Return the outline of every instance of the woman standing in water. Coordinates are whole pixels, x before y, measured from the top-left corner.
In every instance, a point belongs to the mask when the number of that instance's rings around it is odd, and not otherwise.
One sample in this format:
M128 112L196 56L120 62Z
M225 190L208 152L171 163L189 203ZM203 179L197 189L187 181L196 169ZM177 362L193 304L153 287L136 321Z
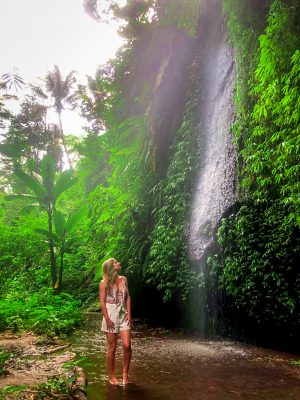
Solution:
M126 277L117 275L121 268L121 264L113 258L110 258L102 264L103 279L100 284L100 300L103 317L101 330L106 333L108 348L107 355L107 363L109 378L109 382L114 385L118 385L119 383L115 373L115 356L117 344L117 336L120 334L123 350L123 385L128 384L128 373L132 354L131 345L131 301L128 289L127 281Z

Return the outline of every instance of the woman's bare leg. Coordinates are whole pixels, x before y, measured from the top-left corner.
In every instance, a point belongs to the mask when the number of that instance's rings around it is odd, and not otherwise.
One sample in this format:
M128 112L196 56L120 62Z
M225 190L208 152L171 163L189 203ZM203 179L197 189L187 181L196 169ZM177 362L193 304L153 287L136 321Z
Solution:
M108 346L107 357L107 365L109 378L109 382L112 384L116 385L119 383L116 377L115 370L115 357L117 345L117 334L108 332L106 334Z
M128 373L130 365L132 355L131 342L131 331L130 329L125 331L120 332L123 350L123 384L127 384L128 382Z

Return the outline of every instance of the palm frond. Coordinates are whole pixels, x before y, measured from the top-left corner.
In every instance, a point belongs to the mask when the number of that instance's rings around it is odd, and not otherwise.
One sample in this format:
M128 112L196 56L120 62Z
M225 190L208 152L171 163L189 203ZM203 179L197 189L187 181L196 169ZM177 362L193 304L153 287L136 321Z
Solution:
M18 75L14 73L6 73L1 76L2 81L0 84L0 88L6 90L10 90L13 86L16 91L22 88L23 84L24 86L25 84L22 78Z
M43 91L40 87L32 85L31 83L30 85L29 85L33 93L39 97L43 99L47 99L48 97Z
M76 106L76 103L79 98L79 95L77 93L73 93L75 94L72 94L68 96L64 99L66 103L72 107L73 110Z

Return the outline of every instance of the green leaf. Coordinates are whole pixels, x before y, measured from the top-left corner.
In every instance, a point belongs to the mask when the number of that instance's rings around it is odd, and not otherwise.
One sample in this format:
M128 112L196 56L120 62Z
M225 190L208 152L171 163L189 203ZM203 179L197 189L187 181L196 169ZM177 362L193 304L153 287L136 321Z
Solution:
M43 185L43 180L41 176L42 175L40 175L37 173L33 171L31 171L32 176L42 185Z
M16 176L29 188L33 191L40 200L44 200L47 196L47 193L44 187L39 183L37 179L27 174L22 170L21 169L17 169L14 171Z
M24 200L28 199L33 200L40 201L40 200L37 196L25 194L20 194L18 195L9 195L5 196L5 198L7 201L18 200Z
M65 191L71 187L77 182L77 178L74 177L74 173L70 170L67 170L62 172L54 186L52 193L52 196L54 203L60 195Z
M57 240L58 242L59 238L55 233L50 233L49 231L42 229L35 229L36 232L39 233L45 237L46 237L47 240L51 240L56 242Z
M68 220L66 224L66 232L69 233L73 231L78 225L87 213L87 208L85 207L83 207L81 208L71 215L70 215Z
M6 393L11 392L24 390L25 389L29 387L27 386L5 386L3 389L4 392Z
M22 208L21 213L23 214L27 214L31 212L31 211L35 211L39 205L40 204L36 203L34 204L28 204Z
M69 246L75 245L79 245L84 242L84 238L83 237L79 235L75 235L75 236L70 237L67 241L66 245Z
M55 212L54 210L54 215L55 229L58 236L62 239L65 233L66 229L66 221L62 213L56 210Z
M21 151L20 146L16 146L16 144L2 143L0 145L0 153L6 156L11 158L16 157L20 157L22 152ZM2 118L2 115L1 116Z

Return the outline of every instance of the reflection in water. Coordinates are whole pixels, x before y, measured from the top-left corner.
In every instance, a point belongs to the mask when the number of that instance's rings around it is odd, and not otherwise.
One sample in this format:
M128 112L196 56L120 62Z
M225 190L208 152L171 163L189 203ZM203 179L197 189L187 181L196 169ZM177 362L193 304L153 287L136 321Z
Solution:
M155 393L155 391L135 384L131 384L125 387L120 386L118 387L113 387L112 385L108 385L105 400L121 400L125 399L136 400L145 400L160 399L164 400L160 393Z
M72 346L78 357L87 356L87 360L82 362L88 379L88 394L89 400L218 400L298 400L300 391L299 369L291 367L289 362L297 358L287 354L226 341L211 341L167 331L163 329L150 329L145 325L139 324L133 328L133 357L130 374L130 378L133 383L125 387L120 386L115 387L107 383L106 364L105 356L106 350L106 338L100 331L100 313L87 313L86 318L86 324L73 338ZM122 377L121 348L120 343L117 353L117 376ZM95 365L84 366L87 361Z

